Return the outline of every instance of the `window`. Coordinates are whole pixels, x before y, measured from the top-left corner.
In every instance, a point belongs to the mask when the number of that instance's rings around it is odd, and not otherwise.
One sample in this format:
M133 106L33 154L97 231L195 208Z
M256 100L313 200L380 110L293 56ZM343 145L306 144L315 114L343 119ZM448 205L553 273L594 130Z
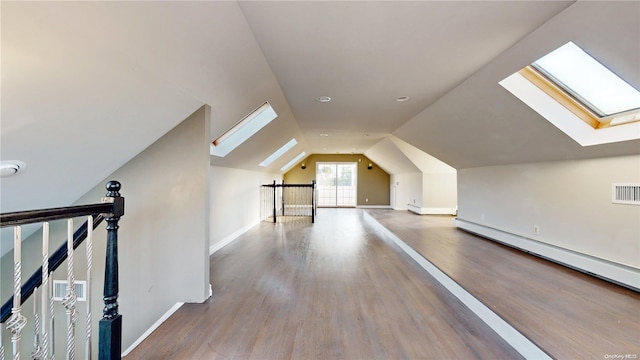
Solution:
M212 142L211 149L211 154L220 157L224 157L268 124L278 116L269 103L266 102L246 116L218 138Z
M640 138L640 92L572 42L569 42L504 80L500 84L556 126L583 146L631 140Z
M268 157L262 162L259 165L263 167L267 167L268 166L283 155L297 144L295 137L288 142Z
M306 152L302 152L290 161L279 170L284 171L282 172L286 171L301 160L306 154Z
M640 120L640 109L640 92L634 88L572 42L570 42L534 62L531 66L521 70L522 74L548 94L566 106L582 119L594 128L602 128Z

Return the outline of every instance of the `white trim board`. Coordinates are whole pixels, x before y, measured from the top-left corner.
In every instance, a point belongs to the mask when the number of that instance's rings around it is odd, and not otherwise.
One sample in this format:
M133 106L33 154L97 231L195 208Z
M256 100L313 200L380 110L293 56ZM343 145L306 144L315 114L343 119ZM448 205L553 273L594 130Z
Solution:
M407 204L407 210L419 215L457 215L457 208L425 208L412 204Z
M375 229L391 240L397 245L419 265L424 269L484 322L520 354L527 359L552 359L546 353L495 313L488 307L468 292L452 279L395 235L376 220L369 214L365 212L364 217L365 221Z
M359 205L355 208L362 209L391 209L391 206L389 205Z
M163 323L185 303L179 302L172 307L164 314L146 331L131 345L121 354L121 357L125 357L127 355L132 351L149 336Z
M486 226L460 219L453 220L455 226L463 230L476 234L480 236L524 251L532 254L577 270L583 272L590 274L632 289L636 291L640 291L640 270L627 266L573 251L549 244L544 243L528 238Z
M249 224L240 229L237 230L227 236L221 240L210 246L209 255L213 255L213 254L232 242L237 239L243 234L248 231L252 228L260 223L260 220Z

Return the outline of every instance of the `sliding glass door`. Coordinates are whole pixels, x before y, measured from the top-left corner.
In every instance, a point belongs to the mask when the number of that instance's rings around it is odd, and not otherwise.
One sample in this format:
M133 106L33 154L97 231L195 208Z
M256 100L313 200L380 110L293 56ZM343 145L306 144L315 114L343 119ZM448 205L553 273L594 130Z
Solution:
M356 207L357 181L357 163L328 163L318 162L316 170L316 175L318 195L318 206L323 207Z

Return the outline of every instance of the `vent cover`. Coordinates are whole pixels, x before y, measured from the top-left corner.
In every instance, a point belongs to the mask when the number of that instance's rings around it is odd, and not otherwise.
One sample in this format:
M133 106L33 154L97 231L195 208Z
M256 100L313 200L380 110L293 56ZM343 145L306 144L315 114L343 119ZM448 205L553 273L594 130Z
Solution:
M53 297L55 301L62 301L66 295L67 287L67 280L53 280ZM76 280L74 283L75 290L77 298L77 301L86 301L86 281L80 281Z
M621 204L640 205L640 183L612 183L612 203Z

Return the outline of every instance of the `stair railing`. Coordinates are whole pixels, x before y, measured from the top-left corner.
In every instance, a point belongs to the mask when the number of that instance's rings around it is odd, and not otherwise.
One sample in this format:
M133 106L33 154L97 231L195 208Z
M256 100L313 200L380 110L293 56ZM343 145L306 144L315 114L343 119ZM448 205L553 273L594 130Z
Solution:
M261 198L261 220L275 223L280 222L299 222L310 221L314 224L316 215L317 205L316 183L314 179L310 184L287 184L283 181L278 185L274 179L273 184L268 184L262 185Z
M13 295L0 309L0 321L11 332L12 358L18 360L21 356L20 351L21 333L27 322L21 306L30 296L34 295L34 346L29 358L38 359L56 359L53 330L55 321L52 282L49 275L67 260L67 278L66 295L63 300L67 317L67 326L66 359L75 359L75 329L78 316L75 305L77 300L73 267L74 251L86 238L87 274L86 298L87 302L85 359L91 359L91 349L92 345L90 299L92 261L93 231L102 221L106 219L107 243L103 299L104 303L103 317L99 322L99 360L119 359L121 352L122 318L118 311L118 256L117 252L118 234L118 221L124 214L124 199L120 194L121 184L116 181L109 181L106 185L107 193L101 203L95 204L0 214L0 227L14 227L14 244ZM42 222L42 264L26 282L22 283L22 225ZM67 219L67 242L49 256L49 221ZM87 215L87 220L77 231L73 232L73 218ZM5 352L0 329L0 360L4 360Z

